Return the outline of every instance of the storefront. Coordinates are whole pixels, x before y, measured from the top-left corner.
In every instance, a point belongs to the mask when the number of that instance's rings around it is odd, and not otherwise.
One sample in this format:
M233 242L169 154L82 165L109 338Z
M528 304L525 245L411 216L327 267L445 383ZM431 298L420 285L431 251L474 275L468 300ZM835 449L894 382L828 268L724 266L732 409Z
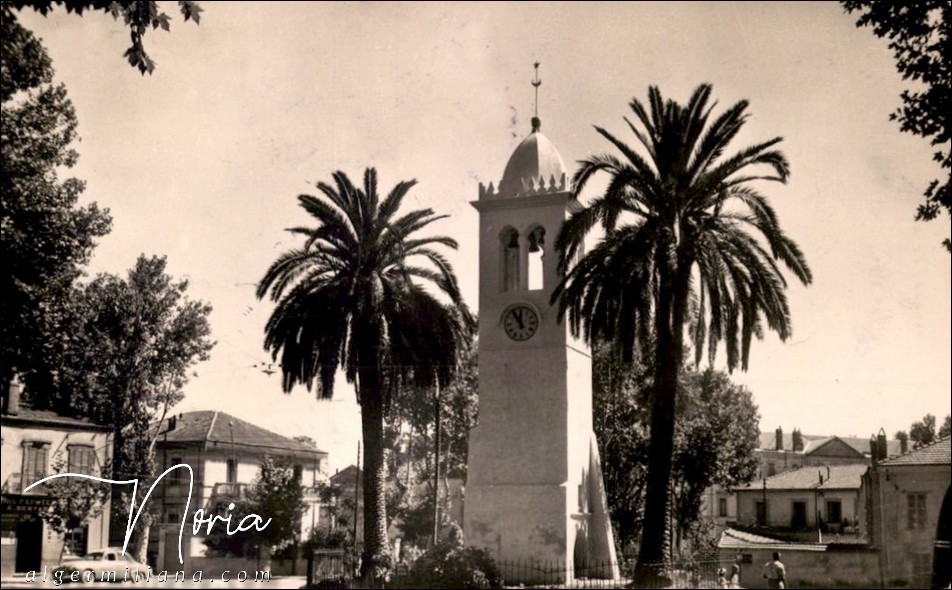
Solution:
M0 414L0 437L2 444L0 455L0 566L0 575L6 577L16 572L27 572L58 564L65 550L79 554L108 544L109 506L107 502L101 515L92 519L84 526L64 536L53 531L41 518L53 502L42 487L25 490L33 483L56 472L60 467L71 473L94 473L100 466L108 464L111 453L111 436L108 428L49 412L20 407L19 387L11 386L4 391L3 410Z
M0 496L2 536L2 560L5 576L15 571L21 572L40 569L43 549L43 524L38 515L49 507L51 502L47 497L12 494L4 494ZM7 572L10 563L15 567Z

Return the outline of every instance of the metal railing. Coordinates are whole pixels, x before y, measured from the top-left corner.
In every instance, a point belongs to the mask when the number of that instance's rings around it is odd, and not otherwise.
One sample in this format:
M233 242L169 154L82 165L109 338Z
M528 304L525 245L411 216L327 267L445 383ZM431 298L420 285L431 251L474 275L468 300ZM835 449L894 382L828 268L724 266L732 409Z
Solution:
M503 588L547 588L590 589L633 588L634 559L627 559L616 563L602 562L586 564L567 564L560 562L500 561L496 565L503 578ZM375 585L356 577L352 554L341 550L316 551L309 561L308 587L370 589L447 588L445 581L436 575L429 579L409 576L412 566L401 565L395 568L386 584ZM663 577L653 580L639 580L637 588L730 588L729 575L732 559L680 563L666 566ZM490 587L479 583L467 587Z

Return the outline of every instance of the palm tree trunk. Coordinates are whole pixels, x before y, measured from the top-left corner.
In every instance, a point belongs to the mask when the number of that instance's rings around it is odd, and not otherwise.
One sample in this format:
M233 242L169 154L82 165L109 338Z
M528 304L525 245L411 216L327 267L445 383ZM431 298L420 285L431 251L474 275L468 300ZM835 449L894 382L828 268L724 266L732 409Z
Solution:
M364 547L361 559L361 574L363 579L377 582L383 580L390 569L390 549L387 531L385 482L386 478L383 438L384 417L380 375L376 367L362 367L359 371L359 380L361 407L362 433L365 451L364 470Z
M658 345L655 393L652 405L645 512L642 536L636 572L636 580L645 575L653 577L663 571L666 557L668 503L669 499L669 485L672 463L675 400L677 381L677 372L669 340L658 337Z
M675 284L682 282L669 277L661 280L656 311L655 392L652 402L645 512L642 535L635 575L635 581L645 582L662 577L670 542L667 519L669 510L676 400L682 341L678 336L683 320L683 312L678 312L681 302L675 295L678 290Z

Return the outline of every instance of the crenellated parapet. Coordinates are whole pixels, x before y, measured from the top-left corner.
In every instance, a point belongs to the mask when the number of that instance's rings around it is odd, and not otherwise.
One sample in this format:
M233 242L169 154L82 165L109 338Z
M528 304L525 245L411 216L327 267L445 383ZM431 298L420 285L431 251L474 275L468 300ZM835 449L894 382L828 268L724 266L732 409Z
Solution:
M565 192L567 188L566 174L562 173L557 180L556 175L549 175L548 180L541 176L537 179L527 178L519 178L516 190L510 186L505 188L501 185L497 190L491 181L488 186L479 183L479 200L489 199L514 198L542 194Z

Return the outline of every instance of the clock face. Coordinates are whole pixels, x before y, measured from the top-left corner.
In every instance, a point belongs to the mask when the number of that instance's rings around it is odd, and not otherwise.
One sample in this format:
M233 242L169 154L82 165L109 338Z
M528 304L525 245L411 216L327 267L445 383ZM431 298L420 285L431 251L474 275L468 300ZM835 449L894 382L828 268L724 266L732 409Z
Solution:
M524 305L518 305L510 308L505 314L503 318L503 325L505 332L512 340L519 341L525 341L532 337L536 332L539 326L539 320L537 315L533 309Z

